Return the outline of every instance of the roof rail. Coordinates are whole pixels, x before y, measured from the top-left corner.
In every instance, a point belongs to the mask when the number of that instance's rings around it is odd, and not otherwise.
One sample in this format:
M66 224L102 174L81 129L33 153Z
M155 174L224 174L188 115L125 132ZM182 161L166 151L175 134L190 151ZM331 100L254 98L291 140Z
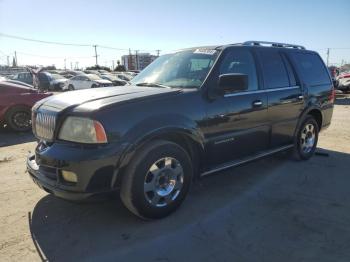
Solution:
M283 43L274 42L260 41L247 41L242 44L244 45L249 45L258 46L269 45L273 47L279 47L290 48L301 49L305 49L305 47L300 45L289 44Z

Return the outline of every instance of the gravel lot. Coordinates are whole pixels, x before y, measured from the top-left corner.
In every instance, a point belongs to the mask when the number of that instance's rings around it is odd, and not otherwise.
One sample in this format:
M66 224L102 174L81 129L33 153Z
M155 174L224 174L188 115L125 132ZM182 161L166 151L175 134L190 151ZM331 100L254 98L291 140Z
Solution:
M29 151L33 151L35 146L34 137L30 134L13 134L5 129L0 130L0 175L1 179L0 196L0 261L75 261L79 260L98 261L299 261L350 261L350 98L338 99L335 108L331 127L320 135L318 152L330 155L318 154L306 162L297 162L290 159L287 154L278 155L236 168L202 179L192 187L191 193L178 212L163 220L147 222L142 221L132 215L125 209L117 198L80 204L71 203L55 198L41 190L33 183L25 172L25 158Z

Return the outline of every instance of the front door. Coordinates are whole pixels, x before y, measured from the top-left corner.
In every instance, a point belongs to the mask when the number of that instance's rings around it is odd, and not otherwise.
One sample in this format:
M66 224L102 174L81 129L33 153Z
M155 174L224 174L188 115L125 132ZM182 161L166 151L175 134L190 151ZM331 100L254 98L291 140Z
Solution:
M220 74L241 73L248 75L248 91L227 94L207 103L207 115L208 119L205 132L206 146L206 160L207 168L212 168L218 165L255 154L268 148L269 138L269 129L267 117L267 96L265 91L260 89L254 57L249 48L241 47L233 47L224 51L221 58L213 73L213 77L217 78L216 83Z

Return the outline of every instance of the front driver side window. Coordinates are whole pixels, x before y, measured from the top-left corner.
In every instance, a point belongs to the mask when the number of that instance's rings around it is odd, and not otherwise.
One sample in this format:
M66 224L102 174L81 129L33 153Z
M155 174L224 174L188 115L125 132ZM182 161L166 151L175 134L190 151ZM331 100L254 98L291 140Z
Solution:
M220 66L220 74L240 73L248 75L248 91L253 91L258 89L257 79L257 75L256 70L254 58L249 50L241 49L234 49L227 52Z

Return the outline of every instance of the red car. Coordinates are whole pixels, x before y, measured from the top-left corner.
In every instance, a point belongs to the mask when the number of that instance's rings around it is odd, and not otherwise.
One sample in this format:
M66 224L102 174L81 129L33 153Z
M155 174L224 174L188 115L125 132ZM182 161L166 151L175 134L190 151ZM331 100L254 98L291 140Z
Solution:
M16 131L27 131L31 129L31 109L34 104L38 101L42 99L52 95L52 93L42 93L35 89L28 87L4 81L0 81L0 123L4 124L5 123L11 128Z

